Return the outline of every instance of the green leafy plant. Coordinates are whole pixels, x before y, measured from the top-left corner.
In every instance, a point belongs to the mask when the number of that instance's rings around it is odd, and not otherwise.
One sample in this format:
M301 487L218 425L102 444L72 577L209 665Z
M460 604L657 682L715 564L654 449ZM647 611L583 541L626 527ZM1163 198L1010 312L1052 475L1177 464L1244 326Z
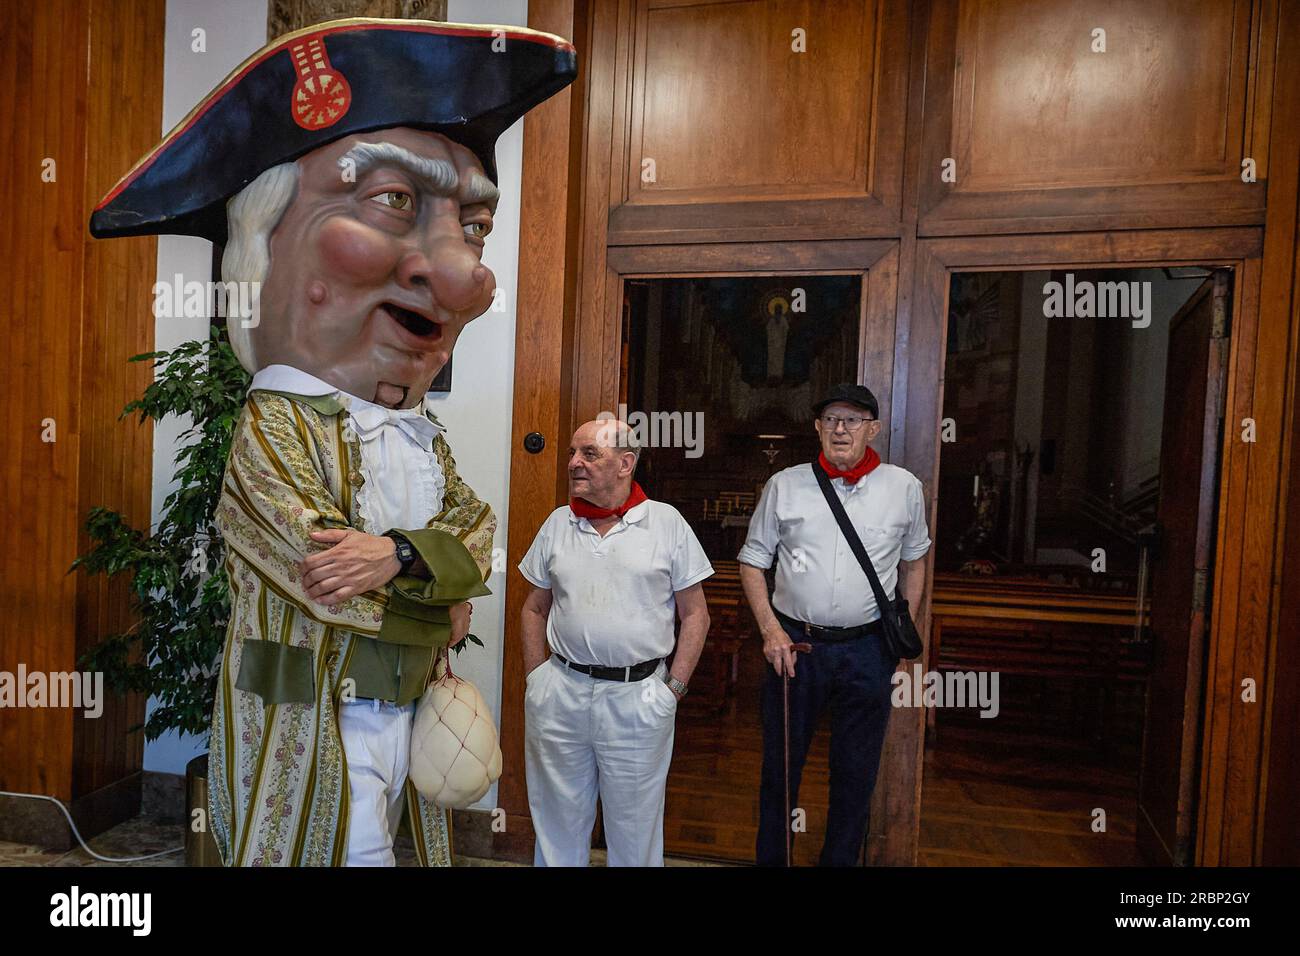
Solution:
M157 374L140 399L127 404L121 418L138 412L141 422L187 413L192 419L175 459L174 490L166 497L158 524L151 532L132 527L121 514L100 506L89 513L85 526L94 546L72 565L90 573L131 574L132 602L138 622L128 632L109 636L82 657L79 667L104 673L106 682L117 692L138 691L157 698L158 704L142 726L149 741L171 730L205 736L210 728L220 654L230 613L230 596L224 568L224 550L214 519L233 432L241 411L250 378L236 358L223 329L211 327L209 337L184 344L168 352L153 352L133 357L131 361L153 361Z

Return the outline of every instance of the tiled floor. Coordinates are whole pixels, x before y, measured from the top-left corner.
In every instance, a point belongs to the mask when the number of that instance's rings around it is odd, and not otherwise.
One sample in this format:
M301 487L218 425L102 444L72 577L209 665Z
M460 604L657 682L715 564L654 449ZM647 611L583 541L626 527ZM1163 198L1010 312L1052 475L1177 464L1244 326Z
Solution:
M29 845L0 841L0 867L27 866L156 866L169 867L186 865L183 851L184 831L182 824L161 822L141 816L119 825L88 841L92 849L103 857L124 858L145 856L175 848L175 852L147 860L124 863L97 860L81 848L71 851L52 851ZM398 840L396 854L398 866L415 866L415 856L408 837L401 835ZM457 866L517 866L522 864L465 856L456 858ZM670 858L665 865L672 866L718 865ZM593 850L591 866L605 866L605 858L603 850Z
M116 858L146 856L174 848L178 851L148 860L124 864L104 862L95 859L79 847L71 851L49 850L29 845L0 841L0 866L184 866L183 844L184 838L184 825L163 823L141 816L119 825L88 841L92 849L102 856Z

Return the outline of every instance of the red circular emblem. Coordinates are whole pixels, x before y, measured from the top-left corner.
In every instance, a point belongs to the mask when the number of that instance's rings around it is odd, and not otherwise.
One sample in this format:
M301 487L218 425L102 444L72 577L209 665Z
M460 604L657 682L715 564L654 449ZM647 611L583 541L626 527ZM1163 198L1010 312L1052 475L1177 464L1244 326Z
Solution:
M298 78L293 90L291 111L295 122L301 127L308 130L324 129L339 121L350 108L352 94L346 79L331 64L321 36L306 38L291 48L290 53Z
M336 72L322 72L298 79L293 92L293 118L301 128L311 130L329 127L342 118L348 110L351 102L351 90L345 79Z

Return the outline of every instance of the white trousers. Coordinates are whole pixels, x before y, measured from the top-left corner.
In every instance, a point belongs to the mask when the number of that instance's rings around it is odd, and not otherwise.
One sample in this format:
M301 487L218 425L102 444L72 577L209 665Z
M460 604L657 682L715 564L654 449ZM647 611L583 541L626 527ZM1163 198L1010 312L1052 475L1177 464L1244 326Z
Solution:
M350 803L345 866L395 866L393 847L403 808L404 785L408 775L411 736L415 703L399 707L387 702L357 700L341 704L339 720L341 736L347 763Z
M663 866L663 821L666 780L671 761L677 698L663 681L667 668L663 663L649 679L627 683L598 679L573 671L552 657L527 676L525 698L525 755L529 804L536 837L535 866L587 866L598 795L602 806L609 866Z

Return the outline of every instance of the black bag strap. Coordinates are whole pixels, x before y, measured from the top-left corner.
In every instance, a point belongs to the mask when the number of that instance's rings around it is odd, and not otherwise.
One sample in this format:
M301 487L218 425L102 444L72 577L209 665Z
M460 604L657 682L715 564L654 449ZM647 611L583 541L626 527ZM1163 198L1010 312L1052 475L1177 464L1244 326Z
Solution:
M820 461L814 460L812 464L813 471L822 492L837 522L842 533L866 575L870 584L879 610L883 619L893 607L892 603L885 595L877 574L857 531L853 527L840 499L832 487L830 477L821 465Z

